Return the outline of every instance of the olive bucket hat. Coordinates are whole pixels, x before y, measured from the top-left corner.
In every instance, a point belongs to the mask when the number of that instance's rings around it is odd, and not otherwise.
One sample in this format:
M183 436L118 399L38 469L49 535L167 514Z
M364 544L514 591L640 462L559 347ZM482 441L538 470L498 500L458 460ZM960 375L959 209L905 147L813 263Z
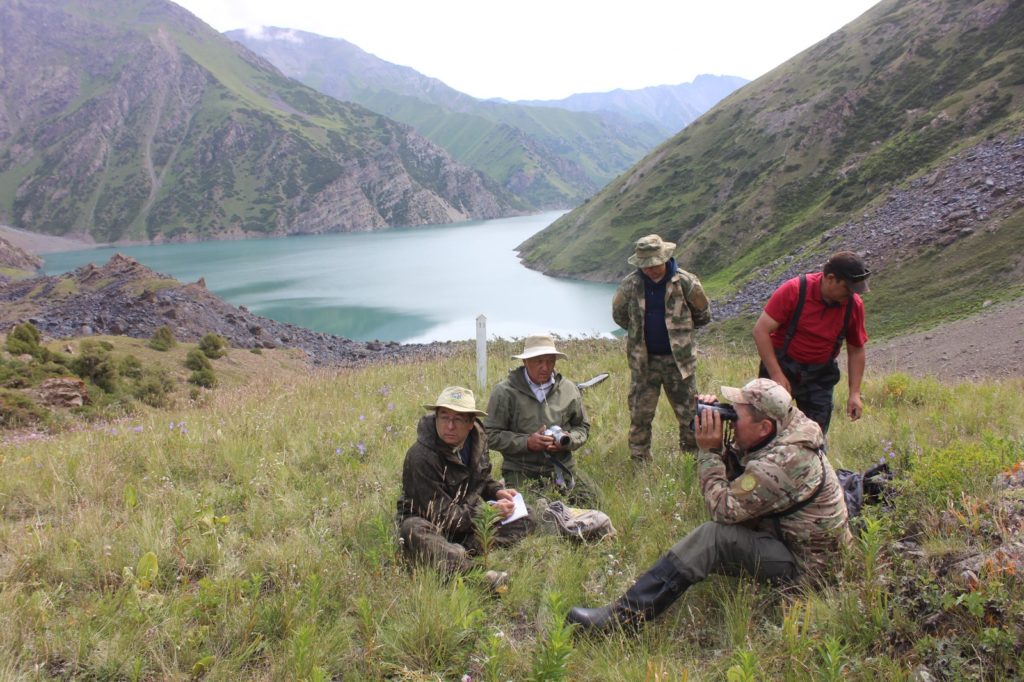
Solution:
M627 259L628 263L639 268L655 267L670 260L676 247L676 243L663 241L658 234L650 234L636 241L634 254Z

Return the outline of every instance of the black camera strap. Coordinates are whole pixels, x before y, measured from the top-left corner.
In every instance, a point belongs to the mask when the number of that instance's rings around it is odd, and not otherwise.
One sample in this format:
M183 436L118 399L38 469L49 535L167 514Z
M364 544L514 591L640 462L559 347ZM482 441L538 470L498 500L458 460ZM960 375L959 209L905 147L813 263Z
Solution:
M764 517L772 521L773 528L775 535L778 540L783 541L780 519L784 517L789 516L804 508L816 499L823 489L826 479L826 470L824 460L824 452L823 448L818 448L817 453L821 470L821 475L819 483L811 494L803 500L798 502L784 510Z

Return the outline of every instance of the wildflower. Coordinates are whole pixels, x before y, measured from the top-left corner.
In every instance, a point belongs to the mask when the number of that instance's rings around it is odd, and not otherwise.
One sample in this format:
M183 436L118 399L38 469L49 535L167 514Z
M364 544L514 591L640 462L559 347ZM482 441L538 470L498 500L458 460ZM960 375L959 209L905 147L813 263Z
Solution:
M392 402L388 402L386 408L389 411L394 411L396 405Z
M145 428L141 425L136 425L138 426L133 427L132 431L138 433L142 432Z
M365 420L365 415L360 414L358 418L360 422Z
M342 450L341 447L337 447L335 450L335 454L340 455Z
M363 442L359 442L356 446L359 452L360 456L365 456L366 452L366 447L364 443Z

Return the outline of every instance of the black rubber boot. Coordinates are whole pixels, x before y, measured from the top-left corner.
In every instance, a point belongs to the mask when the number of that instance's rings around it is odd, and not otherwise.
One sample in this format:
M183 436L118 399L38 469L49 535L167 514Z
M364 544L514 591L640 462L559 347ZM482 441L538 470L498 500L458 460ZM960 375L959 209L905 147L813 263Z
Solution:
M591 609L579 607L572 607L566 617L567 622L579 625L582 630L610 630L616 625L626 627L637 627L645 621L654 618L666 610L690 585L677 570L667 554L650 569L638 578L636 582L622 597L608 605Z

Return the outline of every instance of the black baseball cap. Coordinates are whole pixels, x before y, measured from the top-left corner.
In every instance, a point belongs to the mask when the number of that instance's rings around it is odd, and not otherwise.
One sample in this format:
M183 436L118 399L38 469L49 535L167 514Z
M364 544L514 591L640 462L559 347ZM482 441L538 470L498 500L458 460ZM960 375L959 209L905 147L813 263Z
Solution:
M841 251L831 255L823 268L824 275L831 274L847 283L850 289L857 294L863 294L869 291L867 280L871 273L859 256L852 251Z

